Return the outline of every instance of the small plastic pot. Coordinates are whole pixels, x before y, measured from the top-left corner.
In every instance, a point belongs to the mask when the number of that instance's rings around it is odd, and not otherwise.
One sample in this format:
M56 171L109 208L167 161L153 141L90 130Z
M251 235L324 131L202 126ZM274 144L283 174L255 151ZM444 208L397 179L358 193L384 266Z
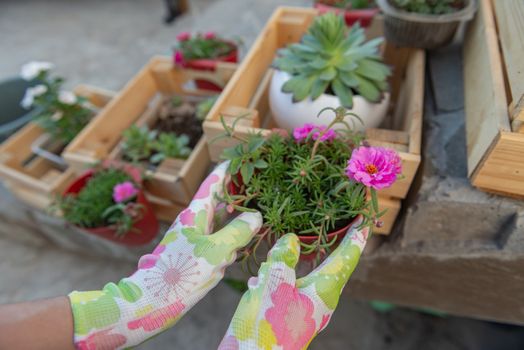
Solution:
M445 46L451 42L460 23L468 21L472 19L477 8L475 0L465 0L465 5L462 9L452 13L440 15L430 15L404 11L393 6L389 0L377 0L378 5L384 14L385 18L384 24L385 36L388 42L401 47L409 47L425 49L435 49Z
M327 5L320 3L315 3L314 7L322 14L328 12L333 12L338 15L342 13L344 16L345 21L347 26L351 26L356 23L359 22L362 27L368 27L371 23L375 15L379 13L379 8L354 9L348 10Z
M223 62L238 63L238 49L237 45L233 42L229 41L224 41L230 45L233 49L229 54L215 58L211 59L200 59L190 60L184 63L184 67L197 70L212 71L216 69L217 62ZM198 89L221 92L223 88L209 81L201 79L196 79L195 83Z
M141 218L134 223L133 230L122 235L117 235L116 229L110 226L93 228L80 228L92 234L116 243L127 246L137 246L144 245L152 241L157 236L159 229L159 225L152 208L150 204L145 197L143 191L140 191L137 196L137 201L143 208L142 212L143 214ZM95 170L89 170L79 177L65 190L64 195L71 194L78 194L85 186L90 178L95 174Z

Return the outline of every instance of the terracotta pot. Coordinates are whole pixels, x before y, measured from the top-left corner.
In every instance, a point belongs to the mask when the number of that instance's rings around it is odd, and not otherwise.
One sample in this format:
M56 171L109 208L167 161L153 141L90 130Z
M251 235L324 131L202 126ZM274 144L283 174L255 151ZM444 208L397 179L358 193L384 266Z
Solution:
M233 49L229 54L215 58L211 59L200 59L190 60L184 63L184 67L197 70L214 71L216 67L217 62L223 62L238 63L238 50L237 46L234 42L228 41L224 41L230 45ZM198 89L221 92L223 88L209 81L200 79L196 79L195 83Z
M130 246L135 246L144 245L150 242L157 236L159 229L159 225L151 206L145 197L143 191L139 191L137 198L137 203L141 204L143 208L142 212L143 214L141 218L134 223L133 230L122 235L117 235L115 228L109 226L94 228L86 228L80 227L81 229L105 239L112 241L119 244ZM95 170L89 170L78 178L65 190L64 195L69 194L78 194L85 186L90 178L95 174Z
M276 70L273 75L270 85L269 96L270 107L275 121L279 127L288 130L292 130L297 127L302 127L304 123L321 124L328 125L335 116L332 116L327 113L318 118L318 113L326 107L338 108L341 104L337 96L327 94L323 94L313 101L309 97L299 102L293 103L292 94L282 92L282 87L291 77L287 72ZM389 105L390 93L384 93L381 101L377 103L370 102L361 96L357 95L353 96L353 108L349 111L358 115L365 124L361 123L352 116L346 116L345 119L350 125L354 125L354 130L358 132L363 132L368 128L376 128L381 124L386 114ZM334 127L337 128L345 128L341 124Z
M351 26L356 23L359 22L362 27L368 27L371 23L375 15L379 13L379 8L354 9L348 10L327 5L319 3L315 3L314 7L322 14L328 12L333 12L338 15L342 13L344 15L345 21L347 26Z

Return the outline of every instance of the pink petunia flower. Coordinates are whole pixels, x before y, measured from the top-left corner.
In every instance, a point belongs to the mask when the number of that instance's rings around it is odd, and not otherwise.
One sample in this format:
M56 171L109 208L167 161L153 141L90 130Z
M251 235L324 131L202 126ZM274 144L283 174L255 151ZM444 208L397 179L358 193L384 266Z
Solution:
M173 58L174 62L175 65L179 66L184 64L184 60L183 53L180 51L175 51Z
M209 40L217 38L216 37L216 33L212 31L210 31L206 32L203 36L204 38Z
M327 126L323 125L315 125L310 123L306 123L301 127L294 128L293 135L296 141L302 141L308 138L311 135L312 140L317 140L320 135L320 133L326 130ZM328 129L325 133L321 138L321 142L327 141L331 141L337 137L336 132L332 129Z
M188 32L180 32L176 37L177 40L180 41L186 41L190 39L191 38L191 34Z
M313 316L314 307L313 303L307 295L299 293L295 287L287 283L281 283L278 287L271 295L273 306L266 311L265 315L268 322L270 323L276 337L278 345L282 346L282 350L302 349L306 346L315 333L315 321L312 316Z
M113 200L117 203L125 202L125 201L130 199L137 195L138 194L138 190L134 185L132 182L128 181L121 183L114 186L113 191Z
M397 177L402 171L401 160L397 152L391 149L380 147L368 147L362 146L354 150L346 168L346 175L351 179L364 185L378 190L389 187L396 181Z

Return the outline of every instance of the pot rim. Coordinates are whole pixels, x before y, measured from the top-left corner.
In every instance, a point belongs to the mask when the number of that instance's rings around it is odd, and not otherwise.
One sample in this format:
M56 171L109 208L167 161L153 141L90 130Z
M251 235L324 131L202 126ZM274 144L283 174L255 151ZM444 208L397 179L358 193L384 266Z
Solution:
M432 15L422 14L414 12L410 12L398 9L390 4L390 0L376 0L377 4L384 14L391 17L412 22L439 24L439 23L443 24L451 22L457 22L468 21L472 19L477 9L477 4L475 0L463 0L467 2L465 6L460 10L452 13L440 15Z

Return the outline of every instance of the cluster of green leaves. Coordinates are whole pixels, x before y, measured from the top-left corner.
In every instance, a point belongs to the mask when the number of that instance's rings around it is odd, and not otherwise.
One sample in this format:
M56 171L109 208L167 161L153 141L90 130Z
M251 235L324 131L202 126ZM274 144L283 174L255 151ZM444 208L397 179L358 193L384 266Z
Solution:
M196 109L196 118L199 120L203 121L215 103L218 97L216 96L211 96L202 101L197 104Z
M464 7L464 0L390 0L396 7L406 11L424 14L438 15L442 14L446 14L454 12Z
M233 208L240 211L258 210L263 214L264 226L261 231L271 242L289 232L301 235L311 235L319 237L316 243L308 244L302 243L304 253L319 252L323 249L327 251L334 241L328 241L327 234L344 227L357 215L362 214L366 224L370 224L378 217L382 215L372 201L367 201L365 185L350 181L345 173L348 160L355 146L361 143L362 137L347 131L338 131L338 137L330 142L315 142L310 138L304 142L298 142L287 135L275 132L266 138L259 134L251 134L235 146L225 150L222 157L230 162L228 171L232 176L234 188L229 188L223 199ZM232 128L225 126L227 135L234 135ZM249 249L255 250L259 243L254 242Z
M182 53L184 60L207 59L212 59L228 55L229 54L236 49L233 45L219 38L205 38L201 33L188 39L183 41L178 41L175 46L175 50Z
M327 5L340 8L349 9L361 9L372 8L376 7L375 1L373 0L320 0L317 2Z
M190 154L192 150L188 146L190 140L188 136L184 134L180 135L173 133L159 133L155 130L151 130L146 126L141 126L133 125L123 132L123 137L122 148L124 157L134 163L147 160L153 164L157 164L168 158L186 159Z
M52 138L67 144L73 140L75 136L79 133L90 120L94 114L92 109L86 107L88 101L83 97L77 95L77 101L72 104L67 104L60 102L58 96L64 81L62 77L51 77L48 71L42 71L36 79L41 84L47 86L47 91L41 95L34 98L33 107L39 111L35 121L48 133L52 136Z
M357 94L372 102L379 102L382 97L382 93L388 89L387 77L391 74L390 68L384 64L378 48L383 39L378 38L365 42L365 33L358 23L348 29L342 16L338 16L332 13L327 13L316 18L300 42L292 44L278 52L278 56L274 62L275 67L290 74L291 78L282 87L282 91L293 95L293 102L301 101L308 97L314 100L324 93L333 93L339 98L341 105L347 108L353 108L353 95Z
M113 188L118 184L128 181L133 182L132 177L123 170L114 168L108 168L96 172L88 181L83 189L76 195L67 195L57 200L57 206L62 212L66 221L80 227L89 228L94 228L115 225L117 229L117 234L124 234L130 231L141 209L140 205L136 203L134 198L125 203L115 203L113 199ZM134 212L134 216L130 214Z

